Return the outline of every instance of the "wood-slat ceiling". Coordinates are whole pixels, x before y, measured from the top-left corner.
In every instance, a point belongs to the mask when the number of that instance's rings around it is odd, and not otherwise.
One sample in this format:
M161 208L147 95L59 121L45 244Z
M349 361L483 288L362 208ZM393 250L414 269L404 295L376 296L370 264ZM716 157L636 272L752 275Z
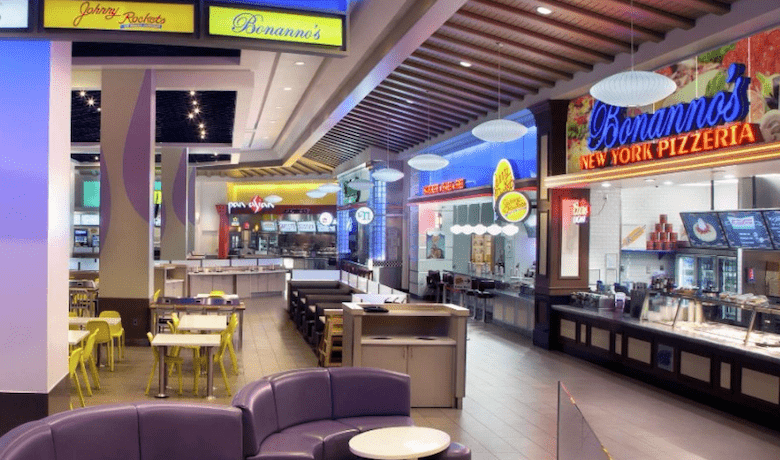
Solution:
M271 177L283 179L304 176L316 176L318 178L324 175L326 176L332 173L333 168L327 165L305 158L303 158L291 166L287 167L268 167L246 168L239 168L226 170L198 169L199 175L210 176L226 176L234 178L258 178Z
M631 51L630 0L470 0L304 155L302 161L311 160L332 168L351 159L370 146L386 148L395 153L411 148L445 132L459 127L498 109L498 41L502 44L500 52L501 78L501 105L506 106L558 81L571 79L576 72L592 70L593 64L612 61L615 55ZM634 0L634 47L646 41L659 42L671 30L678 28L688 29L694 26L696 19L707 14L725 14L734 0ZM535 11L541 5L554 12L545 16ZM461 60L473 65L467 68L460 65Z

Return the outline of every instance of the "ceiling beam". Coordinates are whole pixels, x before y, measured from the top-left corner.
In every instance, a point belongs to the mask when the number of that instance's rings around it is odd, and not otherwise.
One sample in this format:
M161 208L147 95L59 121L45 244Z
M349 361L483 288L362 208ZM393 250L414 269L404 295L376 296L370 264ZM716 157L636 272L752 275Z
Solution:
M526 28L514 25L484 16L461 10L455 15L487 26L515 36L533 39L568 51L572 51L581 55L587 56L589 61L602 62L612 62L614 56L597 50L591 47L582 46L572 42L564 40L548 35L542 34Z
M401 83L407 86L423 90L427 90L441 97L449 99L454 103L459 103L462 105L467 105L488 112L495 110L496 103L492 98L476 97L470 93L448 85L444 85L431 81L424 76L414 74L407 71L400 71L396 70L386 81L397 83Z
M432 79L436 79L447 83L453 85L493 98L497 97L497 85L495 81L491 86L480 82L475 82L466 76L456 75L441 70L422 63L411 63L408 58L399 68L409 69L428 76ZM511 100L520 99L531 91L526 91L518 92L512 89L505 91L501 91L503 97L505 94L505 102L510 102Z
M687 6L694 9L705 11L712 14L721 15L729 12L731 8L731 4L716 0L677 0L677 3Z
M513 64L506 69L521 67L527 72L531 71L554 76L554 80L562 79L571 80L574 73L560 69L551 67L532 61L506 53L502 53L501 60L503 64L509 61ZM432 41L459 48L468 50L481 56L497 56L496 49L489 49L479 45L438 32L430 37L429 42Z
M364 144L364 149L369 146L375 146L385 148L387 140L383 137L381 137L373 131L366 130L365 127L359 127L349 124L345 124L345 125L334 127L335 132L342 136L346 136L347 138L354 139ZM411 142L404 139L395 139L391 138L390 144L392 149L405 149L412 145Z
M421 113L417 110L412 110L409 104L404 107L398 107L384 100L372 98L370 96L361 102L362 105L380 110L386 110L391 116L395 116L415 122L424 126L428 126L435 127L442 131L446 131L458 124L451 121L449 123L443 122L439 119L435 117L431 117L429 122L425 113Z
M369 108L359 106L355 107L350 115L354 113L357 116L362 116L364 119L373 120L381 126L380 131L384 131L384 135L389 135L390 131L396 130L405 133L411 134L420 137L425 137L427 133L426 129L418 123L415 123L395 117L391 117L381 111L373 111ZM439 133L445 132L442 130L434 130Z
M432 113L436 113L446 116L453 116L464 120L464 122L478 118L478 113L464 110L454 105L443 102L431 97L424 91L420 92L405 91L386 86L384 81L381 85L374 89L374 93L401 101L405 104L407 100L413 101L417 105L430 107Z
M468 118L451 114L445 117L437 110L427 110L427 105L418 103L411 99L406 99L399 97L389 96L373 90L372 93L363 100L368 101L407 111L427 120L430 118L432 122L440 124L449 128L467 122Z
M387 119L379 119L363 113L358 113L354 110L344 119L349 119L350 122L354 123L355 127L359 127L364 126L364 130L372 129L379 139L384 138L388 136L392 139L395 134L396 137L401 136L405 139L409 138L414 139L421 140L425 139L425 131L414 129L401 125L402 126L395 125L393 129L388 129ZM363 125L364 123L369 126Z
M407 61L423 62L431 64L448 70L452 73L459 75L465 75L472 80L476 80L484 84L491 84L495 86L497 79L497 71L493 73L488 73L478 70L484 66L474 67L473 59L467 58L461 60L470 62L472 66L467 68L457 63L452 63L438 58L422 52L418 49L415 53L408 58ZM516 91L520 91L525 94L538 92L539 86L531 86L518 81L509 74L505 75L502 72L502 86L506 86ZM491 65L488 69L493 70L497 70L497 65Z
M667 11L649 5L643 4L637 1L633 1L633 10L635 24L639 20L644 17L670 25L670 28L674 28L691 29L695 24L695 20ZM632 0L601 0L601 3L612 6L626 12L628 19L632 13L630 9L632 4Z
M454 25L451 20L441 28L440 32L452 31L458 34L464 34L477 39L487 40L496 43L501 43L504 47L519 50L522 54L526 55L530 54L538 56L549 61L554 61L561 65L581 71L588 71L592 70L592 65L587 63L538 49L513 40L490 33L485 32L463 25ZM541 64L537 63L537 66Z

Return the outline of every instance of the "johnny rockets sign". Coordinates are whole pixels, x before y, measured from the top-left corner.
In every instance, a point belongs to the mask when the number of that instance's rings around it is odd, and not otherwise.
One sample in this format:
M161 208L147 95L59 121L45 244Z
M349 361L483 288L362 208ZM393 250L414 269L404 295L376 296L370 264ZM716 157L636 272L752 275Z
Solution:
M117 1L100 1L44 0L44 27L49 28L103 30L190 33L194 32L194 4L154 3L129 2Z
M691 101L662 108L652 113L644 113L631 118L626 118L626 108L611 106L598 101L594 104L589 123L588 148L594 152L579 158L581 170L588 170L610 166L617 166L676 157L762 141L758 125L741 122L746 116L750 107L747 94L751 78L743 76L745 65L733 64L728 68L726 82L735 85L732 92L717 92L712 98L700 97Z

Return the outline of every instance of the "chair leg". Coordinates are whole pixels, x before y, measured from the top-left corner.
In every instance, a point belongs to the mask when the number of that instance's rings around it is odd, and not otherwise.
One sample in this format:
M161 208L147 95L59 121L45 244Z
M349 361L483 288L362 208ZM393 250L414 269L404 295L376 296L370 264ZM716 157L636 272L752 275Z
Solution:
M113 340L108 341L108 355L110 362L110 371L113 372L114 370L114 353Z
M232 396L232 392L231 389L224 364L220 358L219 363L219 365L225 384L227 392L229 396Z
M193 349L193 355L194 377L194 384L193 392L196 397L199 393L199 378L201 369L199 353L197 349Z
M86 367L84 363L83 359L82 359L79 364L80 369L82 374L84 378L86 389L88 395L91 396L93 395L91 387L86 370Z
M183 364L179 363L177 364L178 370L178 375L179 391L179 395L183 395L183 380L182 369L182 365Z
M102 389L101 388L98 371L95 361L94 356L90 356L89 358L89 362L91 371L95 385L95 388L98 390Z
M155 357L153 366L152 367L148 380L146 388L144 394L148 396L150 389L155 372L155 370L159 368L158 367L159 362L157 358Z
M239 370L237 361L237 357L232 343L232 336L231 336L227 344L227 346L230 357L232 368L234 374L237 375L239 374Z
M79 398L81 406L82 407L86 407L84 398L79 381L78 376L75 372L73 376L75 384Z

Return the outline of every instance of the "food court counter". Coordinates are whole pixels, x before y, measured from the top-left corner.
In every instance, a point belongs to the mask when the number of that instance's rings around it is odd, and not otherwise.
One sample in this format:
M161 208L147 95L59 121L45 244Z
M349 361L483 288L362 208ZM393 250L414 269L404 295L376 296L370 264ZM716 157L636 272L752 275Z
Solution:
M285 290L285 281L288 270L275 269L271 270L233 270L221 268L200 271L188 271L189 287L189 296L193 297L199 294L214 291L222 291L226 294L235 294L242 298L246 298L254 296L279 294Z
M780 428L777 417L780 406L780 359L775 349L746 345L740 341L733 343L686 330L640 320L610 311L598 311L563 305L553 305L551 315L551 347L641 380L755 421L775 429Z
M493 291L495 295L493 309L493 322L497 323L519 333L532 338L534 326L534 296L510 290L497 290Z

